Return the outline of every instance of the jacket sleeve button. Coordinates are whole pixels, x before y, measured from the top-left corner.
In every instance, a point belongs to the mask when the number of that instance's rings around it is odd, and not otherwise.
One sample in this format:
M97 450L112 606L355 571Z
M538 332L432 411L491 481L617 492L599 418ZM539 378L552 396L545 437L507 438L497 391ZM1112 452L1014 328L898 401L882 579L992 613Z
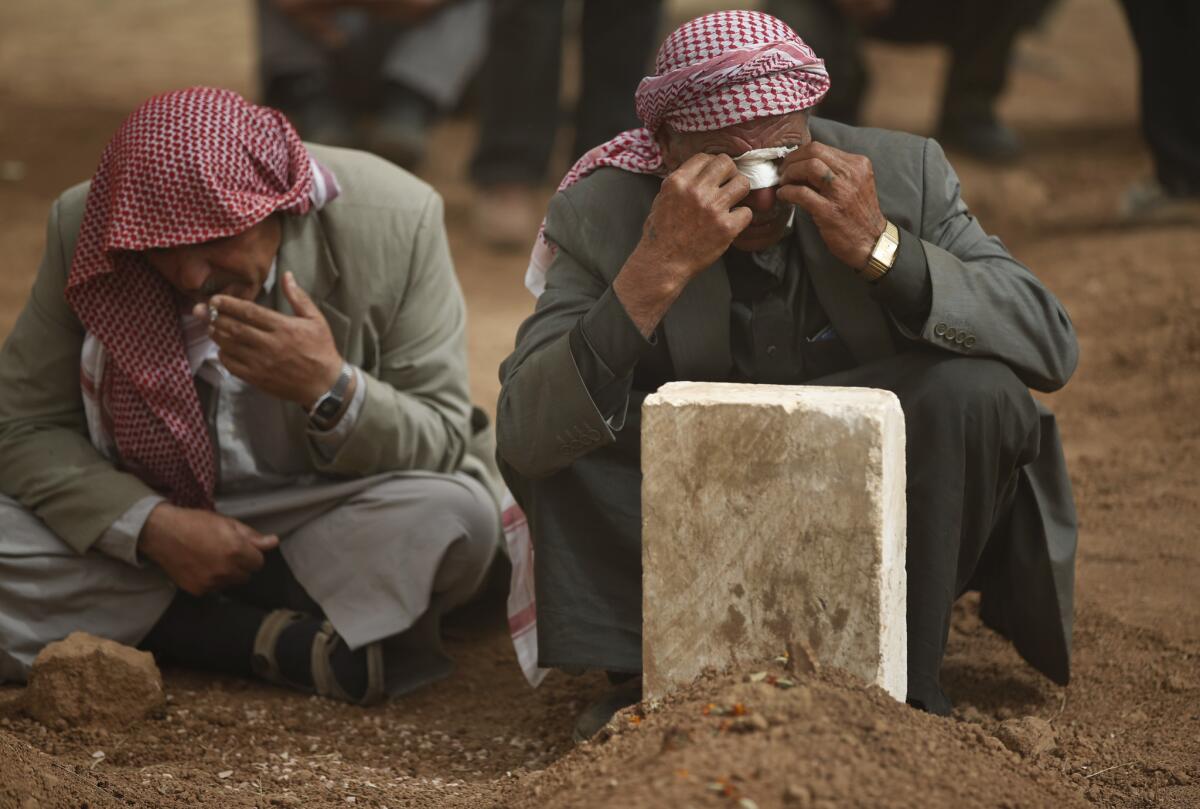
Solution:
M946 323L938 323L934 329L934 334L940 337L946 334L947 328Z
M946 329L944 336L946 340L950 341L954 340L957 334L957 330L952 327Z
M974 335L968 335L963 343L964 347L968 349L972 348L976 342L976 339Z

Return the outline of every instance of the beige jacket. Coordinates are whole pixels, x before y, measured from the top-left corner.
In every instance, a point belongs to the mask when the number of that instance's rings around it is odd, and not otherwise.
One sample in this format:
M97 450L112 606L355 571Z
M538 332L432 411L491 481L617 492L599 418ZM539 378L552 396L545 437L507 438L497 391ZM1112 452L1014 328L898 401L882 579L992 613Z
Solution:
M328 462L315 451L306 437L307 416L299 406L290 413L288 431L307 447L312 471L334 478L359 477L390 471L417 469L447 473L462 469L477 476L495 491L489 430L472 430L472 409L468 392L464 302L446 242L441 198L430 186L379 158L349 150L310 146L313 156L337 175L343 193L319 212L285 218L277 266L292 273L320 306L343 358L365 371L365 398L361 414L340 451ZM115 468L93 448L88 438L80 387L80 353L85 330L62 295L89 189L87 182L67 190L51 207L44 255L30 297L0 355L0 490L34 512L62 539L82 553L134 503L153 492L139 478Z

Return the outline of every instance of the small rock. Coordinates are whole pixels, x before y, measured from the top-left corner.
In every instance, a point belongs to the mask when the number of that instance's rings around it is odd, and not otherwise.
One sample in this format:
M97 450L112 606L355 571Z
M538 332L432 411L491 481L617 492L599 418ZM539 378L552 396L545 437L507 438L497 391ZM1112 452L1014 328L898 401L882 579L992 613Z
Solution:
M1035 757L1055 747L1056 741L1052 726L1046 721L1037 717L1028 716L1018 719L1004 720L998 727L995 735L1006 748L1024 757Z
M1187 678L1177 673L1171 673L1165 678L1164 687L1169 691L1175 693L1182 693L1191 690L1192 684Z
M963 705L958 711L959 717L961 721L976 724L982 724L985 720L983 714L974 705Z
M795 806L804 809L811 806L813 801L813 797L811 792L806 786L794 784L790 784L785 789L783 795L783 802L790 806Z
M1144 724L1149 718L1145 712L1139 709L1136 709L1125 716L1125 720L1130 724Z
M730 729L739 732L747 733L757 731L765 731L769 729L769 722L763 715L755 713L747 716L738 717L731 722Z
M121 727L148 716L161 714L165 707L162 677L151 654L77 631L61 641L47 645L36 658L30 672L25 704L26 712L45 726L54 726L61 720L73 726L100 726Z
M677 726L672 726L665 731L663 738L661 752L668 752L680 750L691 744L691 738L689 733L685 730Z

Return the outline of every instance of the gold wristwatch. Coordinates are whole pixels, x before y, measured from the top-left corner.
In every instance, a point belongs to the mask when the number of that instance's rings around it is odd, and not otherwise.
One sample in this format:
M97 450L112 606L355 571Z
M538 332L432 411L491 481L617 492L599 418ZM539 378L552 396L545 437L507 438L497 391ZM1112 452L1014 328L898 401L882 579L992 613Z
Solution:
M888 220L885 229L876 242L865 266L858 272L866 279L873 282L879 280L891 270L895 262L899 245L899 232L897 226Z

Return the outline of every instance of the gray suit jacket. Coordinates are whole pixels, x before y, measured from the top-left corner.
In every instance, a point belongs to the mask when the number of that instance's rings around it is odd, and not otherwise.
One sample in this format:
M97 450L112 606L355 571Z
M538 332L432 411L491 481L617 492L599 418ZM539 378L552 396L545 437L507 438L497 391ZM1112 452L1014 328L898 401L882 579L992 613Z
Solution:
M893 355L900 347L897 338L926 343L959 354L1002 359L1032 388L1049 392L1063 386L1076 366L1078 349L1071 321L1059 302L1026 267L1012 257L998 239L987 235L967 210L956 175L936 141L891 131L857 128L813 118L811 126L814 139L872 159L882 211L898 226L920 237L932 283L932 312L917 334L892 319L861 279L829 253L809 216L797 209L795 235L821 304L858 363ZM644 222L660 184L659 178L603 168L551 199L545 231L560 248L547 274L547 289L518 333L515 350L502 366L497 430L501 456L524 476L541 477L559 470L576 458L615 440L610 426L596 408L573 362L567 333L606 293L640 238ZM723 262L718 260L687 287L660 324L677 380L726 380L731 367L729 317L731 295Z
M936 141L900 133L852 127L813 118L810 129L815 140L871 158L883 214L907 232L919 236L929 270L933 301L928 318L915 333L896 321L871 294L871 287L829 253L810 218L798 209L794 237L823 308L856 361L862 363L896 354L908 345L925 344L965 356L991 357L1005 362L1029 387L1048 392L1063 386L1077 367L1078 347L1070 318L1056 298L968 213L957 178ZM593 401L577 369L569 346L569 332L605 295L636 244L661 180L604 168L552 198L545 231L560 248L547 273L547 289L518 333L515 350L502 365L497 434L500 455L517 473L528 478L546 477L570 465L575 459L616 441L613 429ZM1015 589L990 602L1004 607L1003 628L1026 659L1059 683L1068 680L1076 529L1074 506L1053 414L1040 404L1042 450L1037 461L1022 469L1021 485L1030 489L1032 507L1013 515L1009 581ZM731 294L724 265L720 260L691 282L655 332L665 338L645 347L638 365L662 364L665 351L676 380L728 380L732 364L729 327Z
M336 174L344 192L318 213L285 217L278 259L280 271L291 271L322 310L343 358L365 371L366 389L363 409L344 445L331 460L321 457L306 436L307 416L298 406L290 413L288 432L308 449L311 471L331 477L363 477L382 472L418 469L438 472L469 471L495 488L490 433L472 431L465 340L465 306L448 249L439 196L425 183L373 155L310 145L311 154ZM140 479L111 465L90 445L80 391L80 352L85 330L62 296L89 188L86 182L66 191L51 207L44 257L27 303L0 355L0 490L36 514L62 539L82 553L134 503L152 492Z

